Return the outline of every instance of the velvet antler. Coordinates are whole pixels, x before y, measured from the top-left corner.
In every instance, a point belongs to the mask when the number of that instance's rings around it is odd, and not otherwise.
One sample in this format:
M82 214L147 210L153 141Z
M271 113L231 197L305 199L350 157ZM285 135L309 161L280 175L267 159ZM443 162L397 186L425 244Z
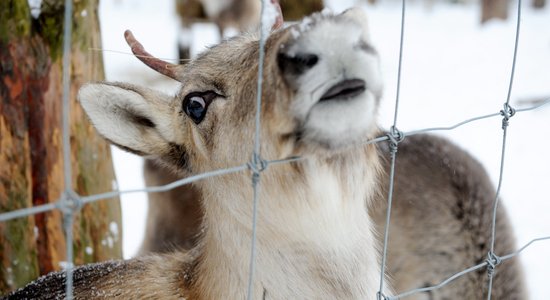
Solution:
M131 49L135 56L145 64L154 70L164 75L176 80L179 80L176 72L178 65L166 62L149 54L144 48L142 44L138 41L136 39L130 30L126 30L124 34L126 40Z

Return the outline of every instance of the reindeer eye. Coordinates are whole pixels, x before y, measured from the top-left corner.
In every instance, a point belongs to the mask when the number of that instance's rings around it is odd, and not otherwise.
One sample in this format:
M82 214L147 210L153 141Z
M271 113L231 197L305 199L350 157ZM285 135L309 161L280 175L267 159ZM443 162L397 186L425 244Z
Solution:
M206 103L204 99L202 97L198 96L192 96L194 97L190 97L185 106L185 110L188 116L191 117L196 124L200 123L203 119L206 113Z
M216 97L220 97L220 95L216 93L211 91L196 93L192 93L186 96L183 102L183 107L186 114L198 125L204 118L206 114L209 105Z

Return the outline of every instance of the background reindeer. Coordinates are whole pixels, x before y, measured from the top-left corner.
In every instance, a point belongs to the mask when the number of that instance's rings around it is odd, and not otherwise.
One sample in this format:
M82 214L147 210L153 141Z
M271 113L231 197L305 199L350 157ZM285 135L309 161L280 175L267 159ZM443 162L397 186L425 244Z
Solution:
M193 23L211 21L217 25L220 37L229 37L245 31L252 31L257 27L261 11L261 2L256 0L176 0L176 7L181 23L179 45L179 55L182 60L189 59L191 56L190 52L192 35L190 33ZM296 21L309 14L323 10L323 0L304 0L300 1L286 0L271 0L279 4L287 21Z
M380 223L386 176L382 171L385 163L385 146L363 145L364 141L381 134L375 120L382 87L377 54L370 41L361 11L353 10L337 16L315 16L312 22L277 31L267 40L262 113L262 155L271 159L300 155L303 160L289 164L268 167L262 174L261 199L258 218L257 261L253 298L373 298L378 288L378 244L375 232ZM174 98L147 88L119 83L88 84L80 92L80 101L99 132L114 144L140 155L153 156L177 172L187 174L232 166L236 162L249 160L253 147L240 141L253 137L255 86L257 71L258 42L249 36L229 40L213 48L186 66L173 66L149 57L129 32L126 38L139 58L158 71L182 82L182 88ZM482 168L467 154L444 140L424 135L408 138L401 144L394 213L399 216L392 226L389 277L397 290L430 284L433 278L441 278L484 259L489 249L482 236L488 236L493 190ZM76 271L75 286L77 297L99 296L129 298L148 297L163 299L183 297L198 299L245 297L248 268L251 216L250 174L241 173L212 178L198 182L204 214L200 243L191 251L149 256L124 262L113 262L80 268ZM495 276L493 295L497 298L523 299L525 295L518 264L512 259L500 266ZM484 292L486 273L478 272L462 277L444 289L435 291L430 297L466 299L481 298ZM31 297L44 294L45 289L61 296L63 277L53 274L19 291L17 295ZM512 252L514 245L506 216L501 206L498 212L496 248L504 252ZM235 72L243 82L233 81Z

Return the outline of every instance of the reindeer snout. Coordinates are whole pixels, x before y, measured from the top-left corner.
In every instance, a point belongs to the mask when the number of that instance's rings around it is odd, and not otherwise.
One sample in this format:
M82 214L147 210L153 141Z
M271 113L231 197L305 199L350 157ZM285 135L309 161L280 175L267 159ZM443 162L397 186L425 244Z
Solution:
M279 52L277 56L277 60L278 66L284 74L293 75L299 75L312 68L318 63L319 59L317 55L309 53L299 53L294 55L290 55L284 52Z

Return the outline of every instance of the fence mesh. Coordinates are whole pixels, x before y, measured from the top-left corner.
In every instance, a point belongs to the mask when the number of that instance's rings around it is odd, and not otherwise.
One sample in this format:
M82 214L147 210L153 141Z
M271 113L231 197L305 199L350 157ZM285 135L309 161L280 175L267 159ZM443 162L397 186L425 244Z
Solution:
M532 106L519 109L512 108L509 103L511 98L520 33L522 1L517 1L517 19L512 64L507 97L503 109L491 114L473 117L453 125L427 128L402 133L397 127L403 51L405 32L406 0L402 0L400 38L395 106L393 124L387 134L365 142L365 145L389 141L391 158L389 171L390 177L387 209L383 242L383 253L381 261L380 285L375 297L387 300L400 299L419 293L439 289L461 276L483 268L487 268L488 278L488 288L487 299L491 299L493 273L498 265L520 254L536 242L550 240L550 236L533 239L514 252L499 256L494 253L495 233L496 215L504 172L504 163L507 133L510 119L516 114L537 109L550 103L550 98L534 102ZM500 169L498 183L493 208L490 249L484 262L458 272L447 278L442 278L440 283L432 286L414 289L395 295L387 295L383 294L389 231L390 225L395 167L399 144L406 137L422 133L454 130L471 122L502 116L502 144L500 156ZM63 224L67 242L66 255L67 261L63 263L66 274L66 299L73 299L72 273L74 268L72 244L74 215L87 203L108 199L123 194L164 192L203 179L250 170L252 186L254 190L252 237L247 299L251 299L253 291L257 205L261 174L269 165L294 162L303 159L298 157L276 160L264 160L260 153L260 114L265 40L268 33L265 22L267 0L262 0L262 11L260 23L261 28L257 90L254 147L250 162L230 168L211 171L181 179L165 185L131 190L115 191L81 197L72 190L70 154L69 118L70 104L69 94L70 82L70 54L72 27L72 0L65 0L63 75L63 109L61 113L63 121L63 138L64 178L65 188L61 197L55 202L7 212L0 214L0 222L55 210L59 210L63 215Z

